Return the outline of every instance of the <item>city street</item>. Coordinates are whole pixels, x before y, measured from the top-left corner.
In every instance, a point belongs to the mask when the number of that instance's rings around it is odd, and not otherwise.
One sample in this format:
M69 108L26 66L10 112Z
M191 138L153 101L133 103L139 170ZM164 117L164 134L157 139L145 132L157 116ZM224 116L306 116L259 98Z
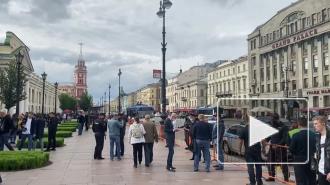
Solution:
M244 184L248 182L247 173L244 166L232 165L225 166L225 171L217 171L211 170L210 174L203 171L204 164L201 163L200 172L193 172L192 161L189 160L191 153L180 146L175 148L175 154L173 163L178 170L174 173L166 171L165 167L167 152L163 141L156 144L154 150L155 159L150 168L145 167L143 164L136 169L133 168L132 151L132 147L125 142L125 155L123 161L109 161L109 139L106 140L103 155L106 159L101 161L92 159L94 147L94 138L92 132L84 132L81 137L75 136L65 140L66 147L58 148L56 152L51 152L51 158L52 164L43 168L25 171L9 172L2 172L3 180L5 185L73 185L113 185L127 185L134 184L138 185L170 184L183 185L187 184L196 185L204 184L233 185ZM277 183L265 183L271 185Z

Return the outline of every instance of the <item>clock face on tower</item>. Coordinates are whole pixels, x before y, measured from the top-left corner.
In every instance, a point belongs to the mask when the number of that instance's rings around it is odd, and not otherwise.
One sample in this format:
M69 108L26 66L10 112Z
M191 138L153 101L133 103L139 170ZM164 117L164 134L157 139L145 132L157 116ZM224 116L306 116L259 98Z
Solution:
M78 76L80 79L82 76L82 74L80 72Z

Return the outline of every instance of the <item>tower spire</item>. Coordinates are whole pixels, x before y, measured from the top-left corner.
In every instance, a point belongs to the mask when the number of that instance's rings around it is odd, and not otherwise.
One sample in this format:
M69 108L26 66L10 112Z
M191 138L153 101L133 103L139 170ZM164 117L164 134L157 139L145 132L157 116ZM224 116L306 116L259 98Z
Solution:
M80 47L80 57L82 57L82 51L83 43L81 42L79 43Z

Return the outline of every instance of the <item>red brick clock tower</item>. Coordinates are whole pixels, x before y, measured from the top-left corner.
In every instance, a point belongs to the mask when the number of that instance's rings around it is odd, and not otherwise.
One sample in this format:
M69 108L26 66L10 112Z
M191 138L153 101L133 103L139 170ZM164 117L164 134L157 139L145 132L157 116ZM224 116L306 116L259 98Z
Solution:
M74 75L75 92L75 96L76 98L80 98L81 97L83 93L87 91L87 69L85 65L85 60L83 59L82 52L82 47L83 43L80 43L80 56L79 56L77 65L75 66Z

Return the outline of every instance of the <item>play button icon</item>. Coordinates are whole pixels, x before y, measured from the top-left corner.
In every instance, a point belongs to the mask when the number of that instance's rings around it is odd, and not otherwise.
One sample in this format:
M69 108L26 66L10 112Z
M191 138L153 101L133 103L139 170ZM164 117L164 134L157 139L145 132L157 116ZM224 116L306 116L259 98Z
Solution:
M249 146L251 146L274 134L275 134L279 131L278 130L259 120L251 116L249 116L250 123L249 130Z

